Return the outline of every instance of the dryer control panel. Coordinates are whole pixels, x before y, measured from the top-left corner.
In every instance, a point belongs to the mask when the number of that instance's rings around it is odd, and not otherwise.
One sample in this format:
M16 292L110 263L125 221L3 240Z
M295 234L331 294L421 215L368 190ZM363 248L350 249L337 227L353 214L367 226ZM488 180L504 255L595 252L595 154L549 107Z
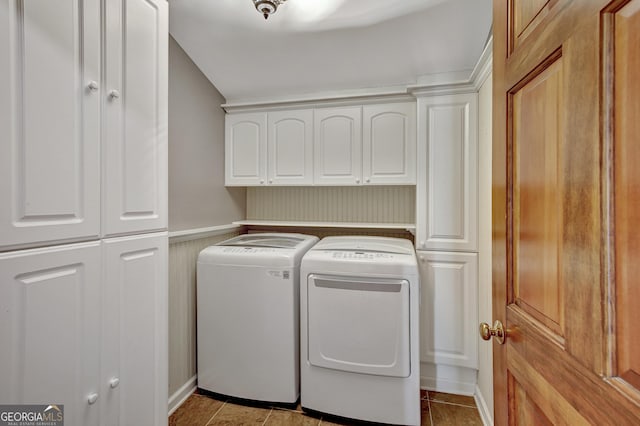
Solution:
M335 251L331 253L333 259L359 259L357 260L365 259L369 260L384 259L390 259L394 257L394 254L374 252L356 251Z

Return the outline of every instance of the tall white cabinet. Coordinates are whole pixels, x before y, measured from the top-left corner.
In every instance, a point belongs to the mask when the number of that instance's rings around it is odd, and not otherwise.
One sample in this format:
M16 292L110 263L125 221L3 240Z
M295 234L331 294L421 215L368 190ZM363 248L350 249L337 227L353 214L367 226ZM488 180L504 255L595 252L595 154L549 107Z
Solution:
M66 425L127 424L165 424L167 412L167 99L167 63L168 41L166 0L88 0L32 1L0 0L0 213L0 342L0 375L0 401L8 403L64 404Z
M421 354L423 385L429 388L454 393L474 394L478 364L478 262L477 213L478 209L477 96L476 92L470 93L418 97L418 160L422 167L418 167L417 190L416 245L420 268L422 288L421 323Z

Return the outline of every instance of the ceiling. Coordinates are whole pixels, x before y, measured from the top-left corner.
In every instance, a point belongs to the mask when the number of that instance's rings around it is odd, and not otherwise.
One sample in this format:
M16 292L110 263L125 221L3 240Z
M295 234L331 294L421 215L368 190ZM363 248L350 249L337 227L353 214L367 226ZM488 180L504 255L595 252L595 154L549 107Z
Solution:
M170 33L203 72L229 102L253 101L296 96L311 96L318 93L375 88L387 88L415 84L421 77L442 73L472 70L481 54L491 27L491 0L288 0L266 21L255 9L251 0L170 0Z

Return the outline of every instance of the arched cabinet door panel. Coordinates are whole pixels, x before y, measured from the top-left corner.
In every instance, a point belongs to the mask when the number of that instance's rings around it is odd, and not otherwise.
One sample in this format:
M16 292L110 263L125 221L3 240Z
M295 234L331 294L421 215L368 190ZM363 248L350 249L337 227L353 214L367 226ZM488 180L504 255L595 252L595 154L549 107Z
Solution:
M362 147L362 133L361 129L362 115L362 107L347 107L343 108L323 108L314 110L314 184L319 185L361 185Z
M251 186L265 184L267 164L266 157L267 113L249 113L247 114L227 114L225 121L225 185L230 186Z
M400 184L407 185L416 183L416 102L406 102L363 106L363 184Z

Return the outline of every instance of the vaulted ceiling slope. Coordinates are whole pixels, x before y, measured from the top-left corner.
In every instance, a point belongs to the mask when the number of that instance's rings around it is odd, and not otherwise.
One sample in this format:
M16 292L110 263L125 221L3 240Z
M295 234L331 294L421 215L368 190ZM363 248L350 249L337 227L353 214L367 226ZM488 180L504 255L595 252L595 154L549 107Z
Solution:
M170 0L170 33L229 102L255 101L292 96L308 96L316 93L399 86L416 83L423 76L458 71L471 70L480 56L491 27L491 0L287 0L267 21L254 9L252 0Z

